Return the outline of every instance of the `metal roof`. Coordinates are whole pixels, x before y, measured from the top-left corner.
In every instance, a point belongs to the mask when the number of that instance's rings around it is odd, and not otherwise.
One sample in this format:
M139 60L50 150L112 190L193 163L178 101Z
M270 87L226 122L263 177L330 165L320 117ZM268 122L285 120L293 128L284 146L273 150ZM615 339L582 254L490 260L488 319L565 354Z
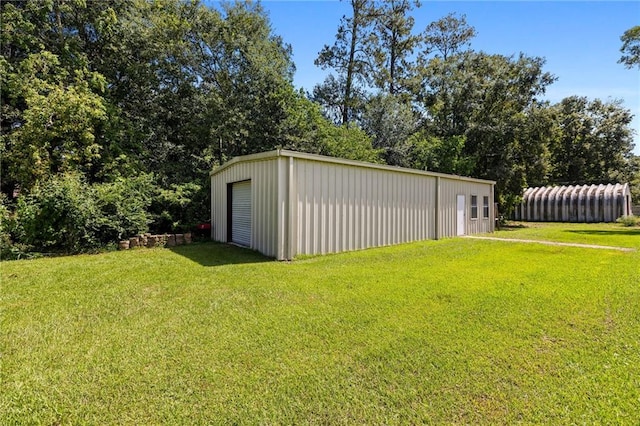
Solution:
M313 161L354 166L355 167L360 167L388 171L421 175L433 177L439 177L457 180L496 185L495 181L442 173L387 165L359 161L306 153L281 149L276 150L236 157L211 171L210 176L216 175L227 168L237 163L255 161L261 161L279 157L290 157Z

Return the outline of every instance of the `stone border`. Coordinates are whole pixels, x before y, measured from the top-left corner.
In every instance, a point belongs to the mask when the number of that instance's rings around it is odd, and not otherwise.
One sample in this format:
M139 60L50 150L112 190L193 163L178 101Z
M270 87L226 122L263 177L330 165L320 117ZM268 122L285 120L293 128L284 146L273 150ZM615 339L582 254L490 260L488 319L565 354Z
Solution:
M142 234L119 241L118 248L120 250L125 250L139 248L167 247L171 247L179 245L191 244L192 240L192 233L176 234L159 234L153 235L148 233L146 234Z

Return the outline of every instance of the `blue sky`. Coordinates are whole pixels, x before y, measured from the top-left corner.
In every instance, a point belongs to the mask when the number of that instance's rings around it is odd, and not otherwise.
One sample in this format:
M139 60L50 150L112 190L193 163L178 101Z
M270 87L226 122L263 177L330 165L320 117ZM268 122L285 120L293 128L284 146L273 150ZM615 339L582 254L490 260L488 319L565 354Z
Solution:
M522 53L546 58L545 70L557 76L558 80L547 89L546 98L554 103L568 96L577 95L606 100L622 99L624 107L630 109L635 116L631 126L635 129L635 153L640 155L640 70L627 69L617 62L620 57L620 37L624 31L640 23L640 1L631 1L422 1L422 7L412 12L415 22L414 30L419 33L430 23L452 12L466 15L468 23L476 28L478 34L470 46L475 50L507 55ZM263 0L262 5L269 14L274 32L292 46L296 70L294 85L311 91L314 85L321 82L327 73L314 65L314 61L324 44L332 44L341 16L350 14L348 1L283 1Z

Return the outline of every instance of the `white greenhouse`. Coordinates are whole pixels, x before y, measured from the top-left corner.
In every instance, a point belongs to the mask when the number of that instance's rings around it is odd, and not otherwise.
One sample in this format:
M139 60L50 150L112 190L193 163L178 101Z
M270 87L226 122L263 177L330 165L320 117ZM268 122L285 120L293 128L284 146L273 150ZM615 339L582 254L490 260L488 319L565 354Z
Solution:
M563 186L553 186L529 188L524 191L522 203L516 210L515 215L516 220L552 222L613 222L620 217L632 214L631 194L628 184L599 184L601 185Z
M277 150L234 158L211 172L211 185L212 239L248 247L280 260L293 258L298 255L322 254L361 249L413 241L494 231L494 182L490 181L282 150Z

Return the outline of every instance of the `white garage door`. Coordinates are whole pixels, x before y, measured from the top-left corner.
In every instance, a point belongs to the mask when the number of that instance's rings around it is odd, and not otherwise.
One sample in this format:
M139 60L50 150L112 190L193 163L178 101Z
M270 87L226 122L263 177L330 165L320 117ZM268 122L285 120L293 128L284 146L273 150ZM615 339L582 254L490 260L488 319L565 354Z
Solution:
M243 246L250 247L251 243L251 181L245 181L232 184L232 203L231 238L232 242Z

